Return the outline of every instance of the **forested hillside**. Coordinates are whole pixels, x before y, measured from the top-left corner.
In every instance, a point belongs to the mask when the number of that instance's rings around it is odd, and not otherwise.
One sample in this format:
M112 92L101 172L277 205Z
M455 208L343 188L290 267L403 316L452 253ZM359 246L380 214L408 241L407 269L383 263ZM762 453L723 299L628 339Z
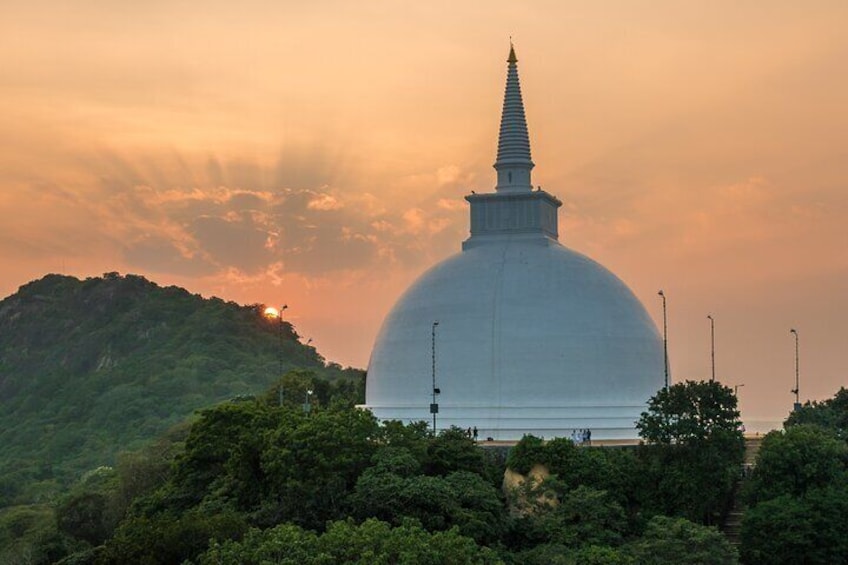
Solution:
M83 280L68 276L50 275L22 286L18 292L0 303L0 506L47 501L82 474L102 465L112 465L119 451L136 449L187 418L196 410L230 398L263 393L291 369L306 369L317 377L355 379L360 390L363 373L326 363L313 347L300 343L299 337L289 322L265 318L262 305L244 306L214 298L206 299L177 287L161 287L139 276L111 273ZM286 401L300 404L303 395L292 390Z

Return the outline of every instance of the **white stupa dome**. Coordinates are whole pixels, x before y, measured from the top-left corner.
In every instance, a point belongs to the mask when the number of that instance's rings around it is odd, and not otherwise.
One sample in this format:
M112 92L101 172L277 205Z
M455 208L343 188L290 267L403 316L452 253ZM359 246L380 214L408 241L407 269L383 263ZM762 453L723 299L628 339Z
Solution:
M496 193L467 195L471 208L471 237L463 243L463 251L432 267L405 292L385 320L373 348L366 381L366 407L382 420L431 421L437 404L436 427L478 428L479 437L503 440L519 439L526 433L544 437L570 436L574 430L591 429L593 439L636 438L635 424L651 396L664 385L663 341L643 306L622 281L598 263L561 245L557 240L557 208L562 204L547 192L532 189L529 172L533 169L514 52L511 48L497 163L498 181Z

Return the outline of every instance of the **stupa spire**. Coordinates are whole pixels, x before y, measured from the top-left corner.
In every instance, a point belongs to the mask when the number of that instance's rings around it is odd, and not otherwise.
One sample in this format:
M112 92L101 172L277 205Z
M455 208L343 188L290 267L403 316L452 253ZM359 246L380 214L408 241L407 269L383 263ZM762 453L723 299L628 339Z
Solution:
M530 173L534 165L531 159L529 137L517 68L517 59L512 41L510 44L507 77L499 136L497 157L494 167L498 175L496 190L505 192L532 191Z

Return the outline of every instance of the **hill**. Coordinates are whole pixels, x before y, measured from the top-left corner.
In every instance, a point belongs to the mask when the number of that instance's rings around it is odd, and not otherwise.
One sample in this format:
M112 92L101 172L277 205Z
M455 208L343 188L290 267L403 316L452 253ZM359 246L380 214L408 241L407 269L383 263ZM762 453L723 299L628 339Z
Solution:
M136 448L189 417L194 410L231 398L263 393L290 369L306 369L325 379L362 378L362 372L326 363L313 347L302 344L290 322L266 319L261 305L244 306L214 298L207 299L177 287L162 287L140 276L108 273L101 277L80 280L71 276L50 275L22 286L17 293L0 301L0 450L0 505L44 501L87 470L113 463L118 451Z

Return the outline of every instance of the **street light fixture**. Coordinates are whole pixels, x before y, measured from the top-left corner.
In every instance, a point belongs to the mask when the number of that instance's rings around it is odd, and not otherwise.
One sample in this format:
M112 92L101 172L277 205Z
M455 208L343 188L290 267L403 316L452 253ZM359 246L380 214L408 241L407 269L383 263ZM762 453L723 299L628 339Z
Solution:
M432 368L432 401L429 408L433 418L433 435L436 436L436 420L439 407L435 397L440 393L440 389L436 387L436 343L435 339L436 335L436 328L440 323L437 321L433 321L431 329L431 346Z
M801 406L800 402L799 393L799 335L795 328L790 329L790 333L794 335L795 341L795 388L790 391L795 397L794 410L799 410Z
M669 383L669 370L668 345L667 309L666 296L663 290L659 290L658 295L662 298L663 310L663 334L664 356L664 376L665 374L664 388L668 389Z
M280 380L278 390L278 403L281 407L283 403L283 386L282 382L283 372L283 323L282 312L289 307L285 304L278 309L271 307L265 308L265 315L270 318L276 317L278 321L278 334L279 342L278 353L279 373L278 377Z
M305 392L305 402L303 406L304 413L309 414L311 410L311 397L313 393L313 389L307 389Z
M744 383L742 384L738 384L734 385L734 396L738 396L738 389L741 387L745 386Z
M714 323L714 319L711 314L706 317L710 320L711 338L711 382L715 382L715 338Z

